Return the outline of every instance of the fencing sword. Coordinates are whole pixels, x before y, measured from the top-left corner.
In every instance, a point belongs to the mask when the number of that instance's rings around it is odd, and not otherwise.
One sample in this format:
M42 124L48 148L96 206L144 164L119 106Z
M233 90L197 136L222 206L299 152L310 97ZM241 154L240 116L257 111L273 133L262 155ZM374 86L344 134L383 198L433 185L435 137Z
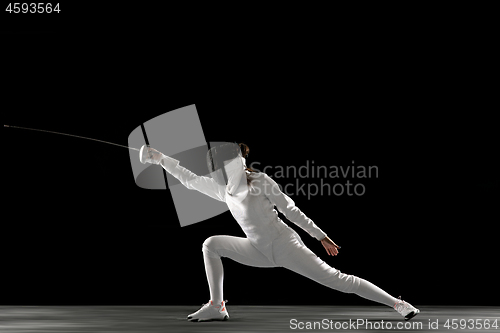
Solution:
M140 149L135 148L122 145L114 143L96 139L70 134L63 133L38 129L29 128L25 127L14 126L8 125L4 125L4 127L10 128L14 128L27 130L43 132L57 134L63 135L80 138L109 144L129 149L131 150L140 151Z

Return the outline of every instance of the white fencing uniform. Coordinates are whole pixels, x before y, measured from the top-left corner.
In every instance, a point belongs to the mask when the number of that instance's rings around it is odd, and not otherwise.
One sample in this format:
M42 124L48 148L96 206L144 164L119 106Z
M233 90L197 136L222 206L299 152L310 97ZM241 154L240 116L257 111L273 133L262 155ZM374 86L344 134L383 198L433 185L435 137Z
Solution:
M348 293L355 293L363 297L391 306L398 302L395 298L369 282L356 276L345 274L327 264L306 247L297 233L280 219L274 207L294 223L319 241L327 235L294 204L293 200L283 193L275 182L266 173L245 173L251 180L250 185L242 184L244 189L231 194L227 192L226 186L219 185L211 177L199 176L180 166L178 161L164 155L159 164L189 189L197 190L217 200L226 202L232 215L241 227L248 238L228 236L211 236L204 242L202 248L212 300L218 303L222 301L222 290L223 272L220 257L226 257L246 265L260 267L284 267L333 289Z

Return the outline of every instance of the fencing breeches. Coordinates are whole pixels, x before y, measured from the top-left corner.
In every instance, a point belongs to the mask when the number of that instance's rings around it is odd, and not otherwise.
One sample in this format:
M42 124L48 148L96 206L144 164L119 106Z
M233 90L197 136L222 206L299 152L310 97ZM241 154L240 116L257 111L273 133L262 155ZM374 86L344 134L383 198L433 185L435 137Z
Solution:
M245 265L257 267L283 267L295 272L333 289L347 293L354 293L360 296L392 307L398 300L371 283L356 276L345 274L327 264L306 247L296 233L285 231L273 243L273 262L255 247L248 238L229 236L211 236L203 244L203 250L206 274L209 285L211 300L215 303L220 303L223 299L223 269L221 257L226 257Z

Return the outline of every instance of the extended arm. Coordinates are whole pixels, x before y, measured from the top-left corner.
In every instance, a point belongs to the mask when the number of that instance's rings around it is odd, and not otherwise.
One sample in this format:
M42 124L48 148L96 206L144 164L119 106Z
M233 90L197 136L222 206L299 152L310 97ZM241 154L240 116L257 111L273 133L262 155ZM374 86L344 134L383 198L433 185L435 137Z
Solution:
M216 183L212 178L203 176L199 176L187 169L179 165L179 161L170 157L164 155L161 159L159 164L168 172L176 178L187 188L196 190L213 198L217 200L225 202L224 198L225 192L224 188Z
M179 161L163 154L155 149L144 146L142 149L147 149L143 155L141 149L141 162L144 163L160 164L164 169L180 181L180 183L187 188L196 190L217 200L225 202L225 189L216 183L211 177L199 176L187 169L179 165Z

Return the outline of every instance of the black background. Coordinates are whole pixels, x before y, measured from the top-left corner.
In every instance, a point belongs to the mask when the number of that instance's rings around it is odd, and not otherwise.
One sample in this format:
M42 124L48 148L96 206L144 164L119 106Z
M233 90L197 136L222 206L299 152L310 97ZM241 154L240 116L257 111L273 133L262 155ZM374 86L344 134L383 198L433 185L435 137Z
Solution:
M342 247L339 257L328 257L320 243L289 222L318 256L343 272L359 276L414 304L498 305L497 271L498 161L495 156L496 130L493 111L499 110L491 81L498 73L487 36L449 25L428 32L419 25L409 28L378 22L361 27L354 22L337 21L335 17L315 20L309 13L273 16L211 16L183 11L124 8L68 8L57 16L14 16L3 13L2 94L2 117L5 124L68 133L126 145L129 133L142 123L161 114L195 103L207 141L244 141L250 148L249 164L257 160L262 166L300 166L313 159L316 165L377 165L380 177L362 181L366 188L364 196L294 196L297 206ZM127 150L88 140L2 127L3 212L2 225L3 253L2 304L194 304L205 302L209 297L201 250L203 239L218 234L245 236L229 212L198 224L180 228L169 191L144 190L135 185ZM225 273L224 297L234 304L373 304L357 296L339 293L282 268L266 269L247 267L223 258ZM283 185L294 179L275 179Z

